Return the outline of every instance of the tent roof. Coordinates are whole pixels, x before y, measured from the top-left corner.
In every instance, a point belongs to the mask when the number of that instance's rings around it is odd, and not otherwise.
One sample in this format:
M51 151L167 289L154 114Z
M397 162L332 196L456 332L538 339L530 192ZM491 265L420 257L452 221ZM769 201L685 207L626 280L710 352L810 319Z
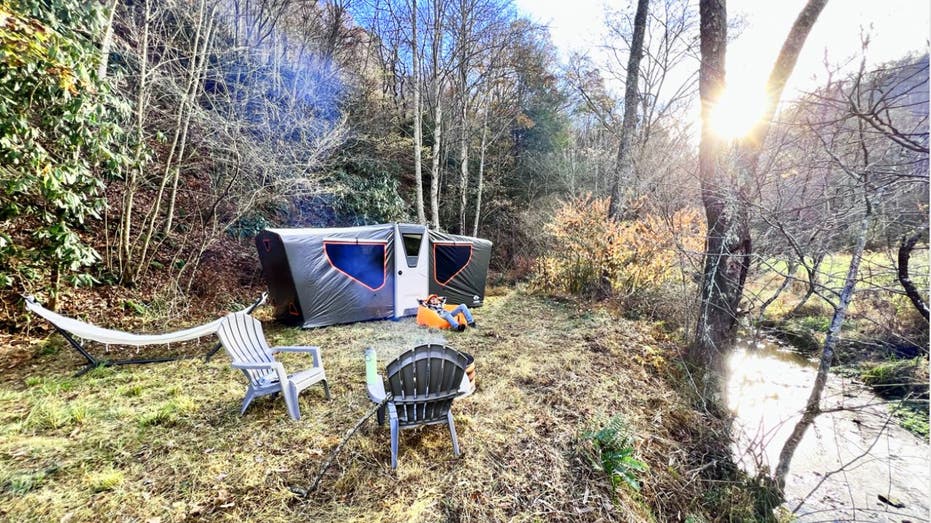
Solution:
M382 231L389 227L393 228L395 224L379 224L365 226L343 227L313 228L273 228L265 229L269 232L277 235L284 239L286 238L330 235L347 234Z
M270 233L275 234L284 240L293 239L300 239L310 237L333 236L360 234L384 231L387 227L392 229L397 225L421 228L426 232L428 230L427 226L419 224L398 222L381 224L345 227L307 228L270 228L265 230ZM478 244L485 244L489 246L493 243L489 240L470 236L460 235L431 231L441 241L468 241Z

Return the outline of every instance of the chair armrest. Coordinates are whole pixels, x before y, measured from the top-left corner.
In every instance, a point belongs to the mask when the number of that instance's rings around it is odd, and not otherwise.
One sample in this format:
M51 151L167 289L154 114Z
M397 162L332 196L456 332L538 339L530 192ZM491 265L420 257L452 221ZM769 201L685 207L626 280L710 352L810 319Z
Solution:
M373 383L367 383L367 389L368 395L371 401L378 403L382 402L387 396L385 391L383 382L379 374L379 379Z
M293 353L307 353L311 354L315 367L322 367L322 361L319 347L313 346L286 346L284 347L272 347L270 351L273 354L280 352Z

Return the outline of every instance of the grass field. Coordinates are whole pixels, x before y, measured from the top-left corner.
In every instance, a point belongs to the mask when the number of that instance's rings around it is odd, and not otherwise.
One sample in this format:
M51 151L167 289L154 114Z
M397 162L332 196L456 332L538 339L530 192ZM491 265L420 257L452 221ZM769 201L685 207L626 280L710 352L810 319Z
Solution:
M581 311L573 305L502 290L476 313L480 328L460 334L418 328L412 320L372 322L307 331L275 326L259 311L274 344L320 345L334 398L325 400L320 386L301 394L302 421L290 422L281 399L259 398L242 418L237 414L246 381L222 353L209 364L197 359L174 363L96 370L80 378L71 377L78 359L54 334L49 340L20 341L3 348L4 361L14 362L0 380L0 519L11 521L289 521L297 519L319 521L632 521L682 519L690 512L700 516L709 504L730 505L731 490L716 490L711 497L697 470L703 463L688 446L704 422L673 389L675 345L655 339L648 326L615 319L606 311ZM363 348L377 348L381 365L416 343L443 341L476 357L479 388L473 396L457 401L454 410L463 456L455 460L444 425L402 432L397 472L390 469L388 429L370 420L345 447L317 490L302 500L290 487L306 488L346 430L371 407L364 390ZM631 435L636 456L650 467L637 475L643 489L614 488L593 463L592 445L583 434L620 415ZM285 368L301 368L301 355L285 355Z

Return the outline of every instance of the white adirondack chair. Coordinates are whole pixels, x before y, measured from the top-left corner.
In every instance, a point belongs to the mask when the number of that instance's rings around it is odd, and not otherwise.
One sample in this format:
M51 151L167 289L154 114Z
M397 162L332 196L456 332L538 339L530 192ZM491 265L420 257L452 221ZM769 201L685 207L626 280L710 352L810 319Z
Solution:
M240 312L228 314L221 323L217 332L223 346L232 359L232 367L242 370L249 382L247 392L242 404L241 415L245 412L254 398L266 395L282 393L290 417L295 420L301 419L298 402L298 393L316 383L322 382L326 398L330 400L330 393L321 358L319 347L269 347L263 333L261 323L250 315ZM313 367L290 375L286 373L283 365L274 359L274 354L279 352L305 352L310 354L313 360Z

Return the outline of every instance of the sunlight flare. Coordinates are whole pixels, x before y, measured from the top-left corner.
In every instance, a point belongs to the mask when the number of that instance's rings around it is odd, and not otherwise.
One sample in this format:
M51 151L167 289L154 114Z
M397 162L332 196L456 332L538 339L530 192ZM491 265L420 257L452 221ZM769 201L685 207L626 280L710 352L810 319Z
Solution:
M722 94L717 105L712 111L709 124L714 133L725 140L735 140L746 136L762 118L765 110L766 102L765 90L758 87L740 84L730 84Z

